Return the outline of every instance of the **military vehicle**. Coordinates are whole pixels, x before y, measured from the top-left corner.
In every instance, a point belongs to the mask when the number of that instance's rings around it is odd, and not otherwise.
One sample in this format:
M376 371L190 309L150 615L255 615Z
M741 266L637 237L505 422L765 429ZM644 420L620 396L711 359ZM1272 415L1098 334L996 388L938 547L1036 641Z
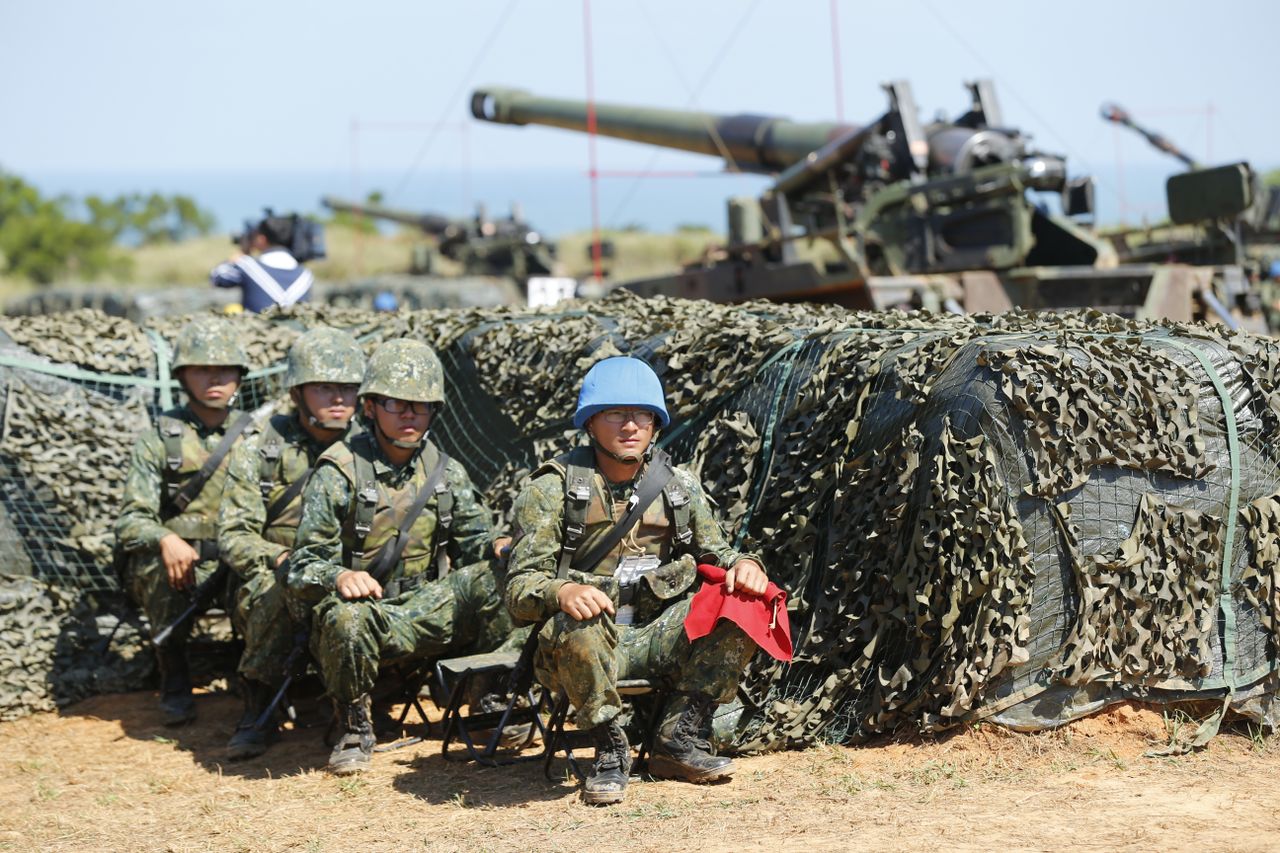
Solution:
M1157 259L1200 264L1239 264L1254 272L1265 262L1280 254L1280 188L1264 186L1259 175L1245 162L1207 167L1163 135L1136 122L1128 111L1113 102L1101 106L1101 116L1104 120L1129 129L1141 136L1156 149L1180 161L1189 171L1169 177L1167 185L1171 225L1126 229L1107 235L1123 260ZM1207 191L1211 186L1230 189L1232 195L1208 202L1219 206L1221 215L1208 218L1198 216L1204 206L1195 204L1196 196ZM1193 201L1190 210L1183 200Z
M434 245L415 245L409 269L409 276L450 276L437 262L437 255L459 265L464 276L511 280L519 290L518 295L536 305L576 295L576 282L560 275L556 259L556 246L527 224L518 206L514 205L509 217L496 219L489 217L483 205L478 206L476 214L472 219L452 218L435 213L409 211L371 203L356 203L325 195L320 202L331 210L414 227L435 238ZM402 283L411 286L414 279L406 278Z
M411 226L436 239L435 251L415 249L410 272L417 274L436 274L433 259L435 253L460 265L466 274L508 276L521 280L531 277L555 274L555 245L526 223L518 206L514 206L508 217L499 219L489 217L483 205L478 207L476 215L470 219L452 218L433 213L409 211L371 203L356 203L325 195L320 202L331 210Z
M1086 226L1094 208L1092 179L1069 178L1064 157L1033 148L1030 137L1006 123L990 81L968 82L969 103L956 119L921 123L909 82L885 83L888 109L869 124L805 123L754 114L722 115L595 103L593 125L600 135L719 157L729 170L770 174L774 182L760 198L733 198L728 203L728 244L720 254L672 275L619 285L644 295L662 294L733 302L757 298L833 302L853 308L883 308L909 304L955 311L1000 311L1015 307L1049 310L1092 307L1132 317L1189 320L1212 316L1234 325L1264 323L1242 274L1171 264L1124 263L1112 245ZM481 88L471 94L471 114L483 121L515 125L535 124L587 132L587 102L539 97L515 88ZM1180 217L1198 221L1237 215L1246 195L1236 171L1203 174L1200 195L1179 194ZM827 258L801 257L800 245L828 244Z

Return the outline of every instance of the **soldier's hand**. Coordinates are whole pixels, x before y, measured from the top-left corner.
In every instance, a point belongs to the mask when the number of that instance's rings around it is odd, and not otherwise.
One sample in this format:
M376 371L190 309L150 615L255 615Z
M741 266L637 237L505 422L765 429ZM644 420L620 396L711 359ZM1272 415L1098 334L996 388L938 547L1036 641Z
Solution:
M511 536L503 536L494 540L493 545L493 553L495 557L501 559L507 556L513 540Z
M199 559L199 553L177 533L168 533L158 542L162 564L164 565L170 585L175 589L180 591L190 588L195 582L194 568Z
M727 572L725 580L726 591L731 593L737 590L751 596L762 596L766 591L768 579L762 567L752 559L741 559Z
M557 601L562 611L578 621L585 621L595 617L604 612L614 615L614 606L609 596L596 587L584 584L566 583L558 590Z
M347 600L370 598L380 599L382 595L382 587L369 573L362 571L348 571L340 572L336 579L336 587L340 596Z
M273 568L278 568L283 565L290 555L291 551L284 551L274 560Z

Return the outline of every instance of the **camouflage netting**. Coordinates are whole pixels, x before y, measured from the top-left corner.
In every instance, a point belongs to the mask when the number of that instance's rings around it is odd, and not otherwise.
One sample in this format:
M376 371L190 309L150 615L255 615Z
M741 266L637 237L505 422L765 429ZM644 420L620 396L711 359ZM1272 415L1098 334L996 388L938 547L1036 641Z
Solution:
M279 399L283 351L302 329L323 322L348 328L367 345L406 335L436 345L445 366L449 400L432 432L505 513L529 470L579 440L568 422L577 388L590 363L624 352L649 360L664 380L674 421L661 440L676 458L699 472L741 546L763 553L772 576L790 591L797 656L789 667L759 656L745 678L741 704L721 715L718 724L739 747L752 749L852 740L906 726L933 729L984 716L1021 729L1055 725L1123 697L1170 700L1229 696L1234 709L1273 724L1280 618L1280 345L1268 339L1195 327L1141 324L1102 314L947 317L756 303L735 307L623 296L536 310L507 307L378 315L349 309L317 308L239 319L255 367L243 394L250 408ZM46 623L78 608L96 614L117 586L104 562L112 511L130 440L174 389L156 376L180 320L154 320L146 330L89 311L57 321L41 317L0 321L0 376L4 377L0 550L9 574L29 574L46 584L18 587L0 625ZM37 709L103 687L57 659L1 686L0 707ZM62 647L89 648L94 620L60 617Z

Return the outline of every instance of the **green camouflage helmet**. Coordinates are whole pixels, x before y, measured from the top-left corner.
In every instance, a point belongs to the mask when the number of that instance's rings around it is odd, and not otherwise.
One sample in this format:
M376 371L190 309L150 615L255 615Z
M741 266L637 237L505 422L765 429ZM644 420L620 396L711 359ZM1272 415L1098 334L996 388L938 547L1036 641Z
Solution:
M192 321L182 328L175 338L171 374L175 374L178 369L189 366L230 365L240 368L243 373L250 369L249 360L239 341L232 325L228 322L212 319L201 319Z
M442 403L444 399L443 369L440 360L431 347L419 341L398 339L383 344L371 355L358 396L375 395L411 401Z
M327 327L318 327L308 331L296 339L288 351L287 369L284 386L291 388L308 383L361 384L365 369L365 357L357 341L347 332Z

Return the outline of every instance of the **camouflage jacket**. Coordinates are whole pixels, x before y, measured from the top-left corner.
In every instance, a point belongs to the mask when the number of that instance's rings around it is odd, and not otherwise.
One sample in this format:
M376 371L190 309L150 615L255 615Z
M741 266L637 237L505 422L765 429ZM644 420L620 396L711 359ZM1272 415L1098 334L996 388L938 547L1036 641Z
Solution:
M381 550L394 542L398 524L439 461L439 450L428 440L409 462L399 468L388 461L370 433L357 433L327 449L304 491L302 515L293 552L288 561L288 586L305 601L314 602L335 589L338 574L351 568L367 569L376 562ZM462 464L453 458L447 463L445 481L453 499L451 533L445 549L454 567L487 559L494 532L491 513L482 502ZM416 520L401 560L382 582L432 576L436 542L438 497L432 496ZM371 462L377 490L372 529L363 539L364 559L352 558L362 548L355 527L357 489L356 454Z
M121 511L116 526L117 541L126 552L155 551L161 538L173 531L189 542L216 539L218 510L230 458L225 459L183 513L171 515L167 507L166 485L179 487L197 472L224 437L226 430L242 413L232 409L222 424L213 428L206 427L186 405L165 412L155 428L142 434L135 444L124 489ZM163 431L169 424L180 425L181 460L177 470L170 473L166 484L167 462ZM237 444L246 440L243 435Z
M676 531L663 495L655 498L628 536L588 575L572 570L565 581L556 578L564 526L565 478L564 456L543 466L518 497L513 507L513 544L506 577L506 602L514 618L533 622L558 612L557 594L565 582L587 583L602 588L617 601L617 584L610 582L619 557L647 555L658 557L670 570L649 580L648 602L637 604L642 618L665 606L663 602L686 591L696 580L696 562L709 562L728 567L745 557L761 562L757 556L738 552L730 546L712 512L710 503L696 477L676 466L673 481L689 498L690 541L683 545L674 540ZM590 502L579 554L588 550L611 529L624 510L634 483L609 485L598 469L593 470Z
M269 519L268 509L284 496L289 487L315 465L325 448L304 431L295 412L275 415L263 430L249 439L239 442L230 456L218 522L219 553L233 571L245 579L261 571L272 571L279 556L292 549L301 517L302 497L299 493Z

